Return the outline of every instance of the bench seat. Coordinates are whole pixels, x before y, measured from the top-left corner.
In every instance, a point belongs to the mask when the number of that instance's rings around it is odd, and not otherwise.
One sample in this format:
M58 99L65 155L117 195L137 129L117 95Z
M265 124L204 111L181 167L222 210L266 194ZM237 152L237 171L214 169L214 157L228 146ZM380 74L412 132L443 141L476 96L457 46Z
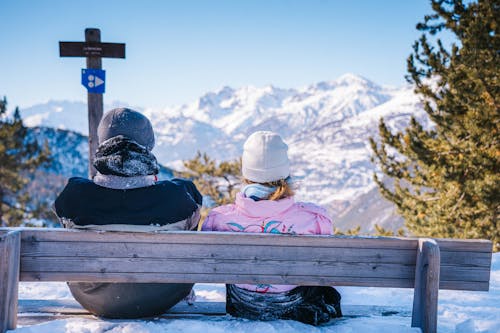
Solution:
M17 315L17 289L18 281L142 282L185 283L226 283L320 285L414 288L412 326L421 327L425 333L436 331L438 289L488 291L492 251L492 242L485 240L469 240L386 237L309 236L238 233L196 232L133 233L86 231L58 229L5 228L0 230L1 277L0 300L4 294L8 316L3 321L11 326L0 326L0 333L15 326Z

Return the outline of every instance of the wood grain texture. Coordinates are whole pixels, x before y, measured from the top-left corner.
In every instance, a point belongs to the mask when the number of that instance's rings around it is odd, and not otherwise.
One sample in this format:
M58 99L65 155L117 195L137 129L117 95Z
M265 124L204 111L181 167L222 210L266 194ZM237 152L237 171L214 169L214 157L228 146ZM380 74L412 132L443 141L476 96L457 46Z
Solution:
M269 245L236 245L231 248L235 251L228 251L228 246L216 244L179 244L149 243L117 243L95 242L24 242L21 251L24 257L59 257L63 254L68 257L76 257L99 258L107 257L120 258L164 258L189 259L193 258L204 259L223 259L264 261L271 260L288 260L292 258L297 261L306 261L313 260L317 261L383 263L407 264L415 262L416 258L415 249L373 249L331 248L312 246L273 246L273 251L268 251ZM467 256L462 262L471 260Z
M414 249L373 248L325 247L320 247L314 244L307 246L275 246L273 251L266 251L267 245L259 251L257 250L264 245L237 245L238 252L228 251L227 246L216 244L188 244L189 251L186 251L186 244L182 243L173 245L168 243L125 243L109 242L41 241L22 242L22 256L39 257L58 257L63 253L67 256L80 257L151 258L162 258L166 256L173 258L192 258L232 259L239 260L249 259L260 260L280 260L292 257L298 260L302 258L322 260L350 262L387 263L397 263L406 264L415 262L416 256ZM491 252L456 252L442 251L442 265L469 266L490 269L491 259Z
M346 284L351 276L355 285L371 283L387 286L390 281L396 281L394 287L411 286L408 281L402 283L400 279L413 280L418 240L402 238L374 237L293 236L287 235L182 232L156 233L128 233L42 229L22 229L22 266L21 278L33 280L59 278L68 270L69 278L95 281L100 278L108 280L119 273L131 273L119 279L124 281L165 282L186 278L193 282L225 282L226 277L235 280L228 275L240 276L247 282L250 274L262 275L251 280L262 281L274 274L279 275L272 281L293 281L311 282L316 279ZM480 240L436 240L445 250L441 250L441 277L440 288L467 290L488 290L492 242ZM368 282L360 281L359 277L366 278ZM215 277L202 277L206 273ZM241 263L240 267L236 267L235 261ZM304 278L308 276L312 277L308 281ZM200 277L201 281L192 281Z
M65 271L71 272L71 278L89 280L103 278L107 280L116 273L127 273L131 275L144 272L140 277L124 276L123 281L153 279L157 282L171 281L183 277L193 282L226 282L224 275L234 280L230 275L240 276L247 281L250 273L262 276L252 279L260 281L274 274L280 282L300 279L304 283L315 284L303 278L309 275L313 280L321 277L323 281L333 281L344 284L352 277L362 277L385 287L391 280L397 281L395 287L410 283L401 283L401 279L414 280L417 243L416 239L393 238L270 235L256 234L177 232L158 234L35 229L22 229L22 279L33 279L52 278L54 270L60 270L58 277ZM446 250L442 251L440 289L487 290L491 263L491 241L451 240L437 240ZM213 277L197 281L203 274L217 274ZM354 285L367 283L356 280ZM83 266L87 272L77 271ZM236 268L235 261L242 264ZM45 269L49 265L54 269ZM51 259L57 263L51 264Z
M240 233L208 232L180 231L160 233L134 233L112 232L85 231L62 229L24 228L22 232L23 242L52 241L56 242L65 241L120 243L154 243L177 244L187 244L226 245L228 249L233 245L237 246L244 245L258 245L267 246L271 245L288 246L312 246L331 248L341 247L350 248L379 248L408 249L412 250L417 249L418 239L407 239L383 237L346 237L319 235L284 235Z
M81 278L94 280L105 273L162 273L175 276L186 276L191 280L203 274L218 274L210 280L223 283L225 278L235 280L232 275L243 276L247 281L249 274L268 276L277 275L280 281L295 279L293 275L310 276L311 280L322 277L329 281L345 281L350 277L364 277L372 281L381 278L413 280L417 249L395 248L392 240L371 238L349 239L330 237L274 237L272 244L268 238L234 234L227 241L238 239L244 245L211 243L214 234L185 233L133 235L138 237L132 242L103 242L100 237L108 235L115 240L123 238L123 234L87 232L58 232L58 242L54 238L54 234L41 231L30 230L30 237L25 237L22 246L22 272L42 273L35 276L46 277L49 272L82 272ZM455 252L443 251L441 288L452 288L480 290L487 289L490 271L491 253L481 252ZM83 242L74 235L97 236L98 241L87 240ZM302 245L291 245L290 238L294 240ZM372 248L361 247L367 241ZM302 281L307 284L314 284L313 281ZM395 239L400 246L402 239ZM317 244L317 239L322 241L321 246ZM125 276L125 281L134 278ZM395 287L402 287L399 281ZM170 281L172 276L164 276ZM232 283L244 283L239 280ZM219 235L227 238L228 234ZM373 243L378 242L378 249Z
M136 242L165 243L175 244L180 243L242 245L248 244L253 245L269 245L272 238L272 244L294 246L311 245L311 239L314 239L313 243L320 247L390 248L403 249L416 249L418 245L418 238L382 237L340 236L316 235L285 235L263 234L240 233L208 232L180 231L164 233L135 233L113 232L87 231L60 229L34 228L10 228L21 230L23 241L62 241L125 242L132 243ZM487 240L435 239L442 251L459 252L466 252L470 251L492 253L492 242ZM8 228L0 228L0 230L11 230Z
M214 273L212 274L185 274L179 273L175 274L153 273L135 273L131 274L117 273L98 273L76 272L25 272L21 274L21 281L58 281L81 282L113 282L162 283L237 283L257 284L259 283L282 284L305 285L325 286L323 285L349 286L397 287L404 288L413 288L413 279L372 278L360 277L326 277L320 276L312 278L307 275L298 275L290 276L254 274L235 274L231 275Z
M431 239L421 239L419 242L415 275L414 298L412 316L412 327L418 327L422 329L423 333L437 333L437 316L438 298L440 274L440 251L439 247L435 241Z
M88 311L81 307L81 305L74 300L19 300L19 314L23 317L28 317L35 312L37 317L43 314L52 315L56 314L74 316L82 316L89 315ZM160 317L172 315L199 315L218 316L225 315L225 302L210 302L200 301L190 305L182 301L173 307L166 313ZM342 308L344 316L348 318L375 316L389 316L394 315L406 317L411 317L411 312L400 307L381 306L345 305Z
M88 114L89 134L88 138L89 150L89 178L92 179L95 175L97 171L93 165L93 164L98 146L98 140L97 131L98 125L103 115L103 94L93 93L88 92L87 96L88 104ZM101 43L101 34L99 29L85 29L85 41L88 43ZM99 56L88 56L86 59L87 69L102 69L102 58Z
M19 272L20 252L21 236L19 231L11 231L0 235L0 333L3 333L7 330L15 329L17 324L17 306L18 292Z
M312 280L318 277L354 277L408 279L414 279L415 267L408 264L352 263L321 261L300 261L290 260L274 261L218 259L192 259L146 258L90 258L58 257L21 257L21 271L38 273L49 272L73 272L130 274L139 273L184 274L216 274L229 276L238 274L275 275L286 277L292 277L296 275L305 276L310 276ZM487 281L489 274L488 269L480 268L471 269L467 267L453 266L442 267L444 281L458 281L481 282Z
M20 263L20 280L25 281L68 281L95 282L228 283L357 286L415 288L412 326L421 327L425 333L435 332L437 323L437 298L439 289L474 290L488 290L492 255L492 242L482 240L416 239L417 238L309 236L231 233L170 232L166 233L132 233L20 228L15 230L21 242L19 251ZM198 308L188 307L181 311L175 308L165 316L205 315L216 312L198 304ZM72 308L66 313L60 308L50 308L39 304L37 308L58 312L62 316L74 314L86 316L86 312ZM14 229L0 228L0 238L11 234Z

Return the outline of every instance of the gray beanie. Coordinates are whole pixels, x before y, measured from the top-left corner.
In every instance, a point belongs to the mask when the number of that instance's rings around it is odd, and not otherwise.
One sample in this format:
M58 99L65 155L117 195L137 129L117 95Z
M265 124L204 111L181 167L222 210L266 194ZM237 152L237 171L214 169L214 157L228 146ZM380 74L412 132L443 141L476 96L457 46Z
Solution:
M154 135L151 123L145 116L138 112L127 108L116 108L107 112L100 121L98 128L98 133L99 144L106 140L119 135L122 135L127 137L146 147L150 152L153 148L155 143Z

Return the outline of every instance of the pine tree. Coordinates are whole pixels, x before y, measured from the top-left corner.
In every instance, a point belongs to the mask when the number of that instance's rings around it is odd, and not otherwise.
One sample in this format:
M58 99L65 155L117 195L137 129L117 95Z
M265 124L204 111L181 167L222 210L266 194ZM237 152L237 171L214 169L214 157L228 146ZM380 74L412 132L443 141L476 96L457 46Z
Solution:
M500 250L500 230L498 224L500 205L499 95L500 41L497 33L500 28L500 2L496 0L481 0L474 2L455 0L431 0L434 13L425 17L424 22L417 25L417 29L424 33L414 45L414 52L408 59L408 80L416 86L415 90L422 98L424 109L435 126L427 130L413 118L404 132L392 133L381 118L379 127L380 141L370 139L375 159L385 176L394 181L393 186L374 176L383 196L396 204L399 212L405 219L407 228L414 234L436 237L471 238L487 238L493 240L495 250ZM451 47L445 47L443 42L434 35L449 31L457 40Z
M197 187L201 194L211 202L207 206L218 206L234 202L238 188L241 183L240 177L241 173L241 159L232 161L225 161L218 163L213 159L209 157L206 153L197 152L197 155L192 159L188 160L183 163L186 170L178 173L179 176L191 179ZM202 208L202 221L208 213L208 207Z
M48 161L50 154L47 144L44 148L39 146L36 140L28 138L28 130L23 124L18 108L15 109L12 119L8 118L6 114L7 108L7 101L5 97L0 101L0 226L17 226L26 218L34 217L29 206L29 194L23 190L28 181L28 175L33 172L40 165Z

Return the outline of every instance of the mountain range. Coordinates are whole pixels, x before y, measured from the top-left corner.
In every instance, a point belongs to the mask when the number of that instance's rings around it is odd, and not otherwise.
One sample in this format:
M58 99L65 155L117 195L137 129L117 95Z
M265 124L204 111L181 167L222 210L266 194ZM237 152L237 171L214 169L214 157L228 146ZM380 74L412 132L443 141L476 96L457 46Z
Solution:
M321 82L295 89L283 89L272 86L232 88L226 87L207 93L191 103L174 107L154 108L133 107L145 114L152 122L156 137L156 146L153 151L160 163L178 169L182 167L182 160L194 157L197 151L205 152L219 160L237 159L241 154L243 144L248 135L257 130L271 130L280 133L289 146L293 178L297 186L297 199L316 202L327 207L339 226L346 230L360 224L365 232L373 231L375 222L384 227L396 228L402 225L401 218L396 214L393 206L380 196L373 181L373 174L378 170L371 160L372 153L368 141L369 137L378 138L378 121L382 116L392 130L403 130L413 115L425 127L430 125L419 98L414 93L411 85L396 88L380 85L357 75L347 74L335 80ZM60 101L51 101L20 110L27 126L42 126L56 129L73 131L84 135L88 134L86 104L80 102ZM128 104L115 102L104 109ZM74 147L79 150L86 149L79 146Z

